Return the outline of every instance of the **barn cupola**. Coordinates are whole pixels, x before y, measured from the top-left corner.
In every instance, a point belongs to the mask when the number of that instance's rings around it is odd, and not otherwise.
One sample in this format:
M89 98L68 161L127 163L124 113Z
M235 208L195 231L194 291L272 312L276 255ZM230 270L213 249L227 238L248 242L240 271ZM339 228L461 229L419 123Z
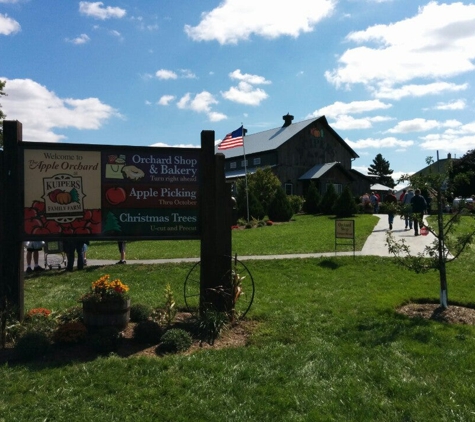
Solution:
M284 121L284 123L282 127L286 127L291 125L294 118L294 116L293 116L288 113L282 117Z

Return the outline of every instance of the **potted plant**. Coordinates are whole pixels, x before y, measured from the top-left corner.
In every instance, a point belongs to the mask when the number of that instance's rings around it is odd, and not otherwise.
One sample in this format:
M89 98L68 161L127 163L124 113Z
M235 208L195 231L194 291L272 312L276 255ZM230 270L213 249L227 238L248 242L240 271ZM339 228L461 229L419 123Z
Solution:
M110 280L110 275L104 275L92 283L90 290L79 299L83 306L83 318L85 325L91 328L95 328L107 326L113 326L123 330L127 325L130 318L130 298L128 294L129 288L126 284L122 283L120 279Z

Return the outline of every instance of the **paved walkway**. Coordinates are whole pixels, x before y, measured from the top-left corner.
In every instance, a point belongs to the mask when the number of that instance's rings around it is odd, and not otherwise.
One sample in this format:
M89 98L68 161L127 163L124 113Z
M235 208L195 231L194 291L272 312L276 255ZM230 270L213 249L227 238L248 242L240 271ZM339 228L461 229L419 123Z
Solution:
M306 254L265 255L253 256L238 256L239 260L262 260L283 259L306 258L315 258L327 256L368 256L377 256L388 257L392 256L389 252L386 243L386 236L389 228L387 215L382 214L378 214L379 221L368 238L361 251L339 252L314 253ZM425 247L431 244L435 240L434 236L430 234L426 236L414 236L414 230L405 230L403 221L397 215L394 220L392 233L397 242L403 239L410 248L412 254L423 253ZM155 263L159 264L164 263L197 262L200 258L179 258L175 259L132 260L127 260L127 264L148 264ZM88 259L88 266L103 266L116 264L118 260L100 260ZM40 257L39 262L41 266L45 263L43 252L40 252ZM26 268L26 258L25 260L25 270Z

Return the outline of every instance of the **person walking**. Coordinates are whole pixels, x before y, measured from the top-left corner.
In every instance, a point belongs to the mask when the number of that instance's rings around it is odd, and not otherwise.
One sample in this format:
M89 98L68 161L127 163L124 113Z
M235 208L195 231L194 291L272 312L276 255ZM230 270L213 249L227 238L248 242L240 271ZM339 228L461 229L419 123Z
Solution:
M405 230L412 230L413 226L412 209L411 201L414 196L414 191L411 187L405 195L402 204L404 211L405 226Z
M394 217L397 203L397 199L395 195L393 190L389 190L384 200L388 205L388 216L389 230L392 230L393 228Z
M120 254L120 261L117 262L117 264L126 264L126 242L124 241L119 241L118 243L118 247Z
M378 213L379 209L379 203L378 198L375 194L375 192L372 192L370 198L371 203L373 207L373 213L376 214Z
M419 236L419 226L423 227L423 219L424 213L427 209L427 205L426 201L422 195L420 189L416 189L414 197L411 200L412 209L413 213L414 233L415 236Z

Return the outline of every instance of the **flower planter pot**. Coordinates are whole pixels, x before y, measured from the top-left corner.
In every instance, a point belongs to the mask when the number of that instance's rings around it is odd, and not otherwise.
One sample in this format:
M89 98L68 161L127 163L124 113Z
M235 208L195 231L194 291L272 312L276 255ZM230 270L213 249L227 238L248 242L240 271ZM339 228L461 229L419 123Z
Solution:
M83 316L84 324L89 328L99 328L107 326L113 326L121 330L127 327L130 317L130 299L122 302L103 302L95 303L83 302Z

